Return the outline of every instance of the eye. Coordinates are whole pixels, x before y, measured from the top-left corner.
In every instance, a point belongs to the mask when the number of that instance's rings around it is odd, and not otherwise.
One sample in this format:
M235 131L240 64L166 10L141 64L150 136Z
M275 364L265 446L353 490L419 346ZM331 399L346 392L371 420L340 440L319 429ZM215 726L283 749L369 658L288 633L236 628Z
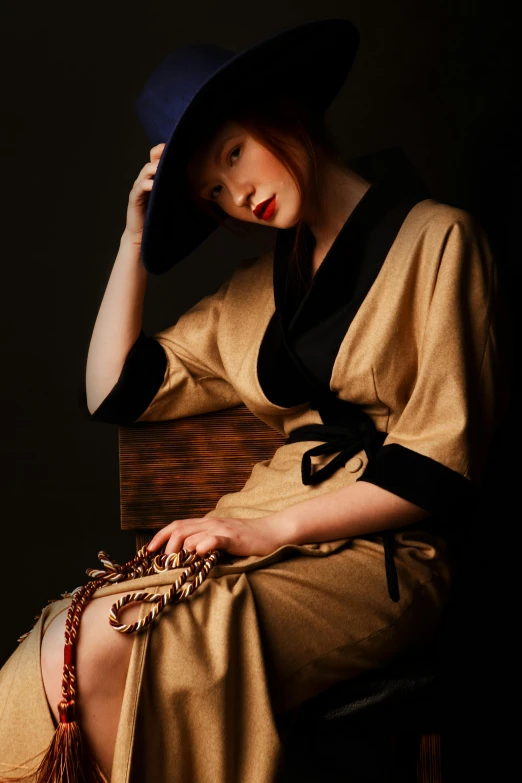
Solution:
M232 149L230 154L229 157L229 162L230 160L236 151L237 151L239 155L240 145L238 145Z
M233 148L229 154L228 158L228 162L231 163L231 160L235 154L239 155L239 152L241 148L241 145L238 145ZM209 196L210 199L213 200L218 197L220 190L216 196L215 191L222 186L216 186L210 191Z

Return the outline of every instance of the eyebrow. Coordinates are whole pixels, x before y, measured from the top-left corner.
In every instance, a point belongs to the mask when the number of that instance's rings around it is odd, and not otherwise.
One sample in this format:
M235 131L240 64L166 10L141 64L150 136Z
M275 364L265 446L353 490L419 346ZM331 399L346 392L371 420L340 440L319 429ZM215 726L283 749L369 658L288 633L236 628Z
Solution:
M219 144L214 157L214 162L216 166L222 153L224 147L227 142L232 139L239 135L237 133L228 136L223 139ZM210 184L208 180L201 183L198 188L198 192L199 194Z

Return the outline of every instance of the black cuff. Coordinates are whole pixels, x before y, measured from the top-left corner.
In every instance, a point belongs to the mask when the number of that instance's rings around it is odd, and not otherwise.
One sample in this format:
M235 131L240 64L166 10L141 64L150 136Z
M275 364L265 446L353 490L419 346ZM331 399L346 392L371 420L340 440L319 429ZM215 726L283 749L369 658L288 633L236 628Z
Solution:
M168 363L166 354L159 342L152 337L147 337L141 329L139 335L128 354L117 382L108 395L91 415L88 410L84 386L81 395L81 404L87 412L87 419L123 425L134 423L151 403L163 382Z
M476 499L476 490L469 479L433 459L398 444L390 444L381 447L373 459L369 461L363 474L359 479L379 486L421 507L433 515L447 514L470 508Z

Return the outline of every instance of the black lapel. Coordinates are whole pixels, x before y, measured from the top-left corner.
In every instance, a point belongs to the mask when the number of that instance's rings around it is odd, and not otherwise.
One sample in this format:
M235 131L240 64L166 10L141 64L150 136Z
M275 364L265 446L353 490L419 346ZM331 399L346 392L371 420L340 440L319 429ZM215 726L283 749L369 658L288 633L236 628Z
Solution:
M276 236L273 276L275 311L266 331L259 351L257 367L260 385L268 399L285 408L308 401L320 408L323 419L339 419L339 409L329 388L331 371L341 343L353 319L379 272L391 246L407 214L417 202L431 196L400 148L393 148L348 163L373 184L350 215L335 239L311 283L305 289L289 267L288 260L295 236L295 229L279 229ZM315 240L311 231L307 229L303 251L306 270Z

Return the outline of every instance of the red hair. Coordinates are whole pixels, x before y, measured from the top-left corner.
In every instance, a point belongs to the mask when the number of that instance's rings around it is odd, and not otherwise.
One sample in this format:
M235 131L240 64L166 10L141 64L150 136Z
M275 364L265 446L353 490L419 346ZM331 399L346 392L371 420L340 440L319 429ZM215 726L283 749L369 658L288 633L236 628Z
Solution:
M318 217L320 208L318 196L319 192L318 150L329 158L341 162L341 155L324 121L324 114L313 111L303 100L287 95L271 95L263 100L258 98L255 103L239 104L226 112L226 117L213 124L211 131L208 127L192 138L192 155L206 146L225 120L232 120L244 126L252 137L270 151L287 169L294 180L300 197L301 206L296 227L295 241L291 253L290 262L303 280L306 272L302 266L302 254L304 231L303 214L311 215L312 221ZM189 196L197 206L219 224L228 216L218 205L189 191Z

